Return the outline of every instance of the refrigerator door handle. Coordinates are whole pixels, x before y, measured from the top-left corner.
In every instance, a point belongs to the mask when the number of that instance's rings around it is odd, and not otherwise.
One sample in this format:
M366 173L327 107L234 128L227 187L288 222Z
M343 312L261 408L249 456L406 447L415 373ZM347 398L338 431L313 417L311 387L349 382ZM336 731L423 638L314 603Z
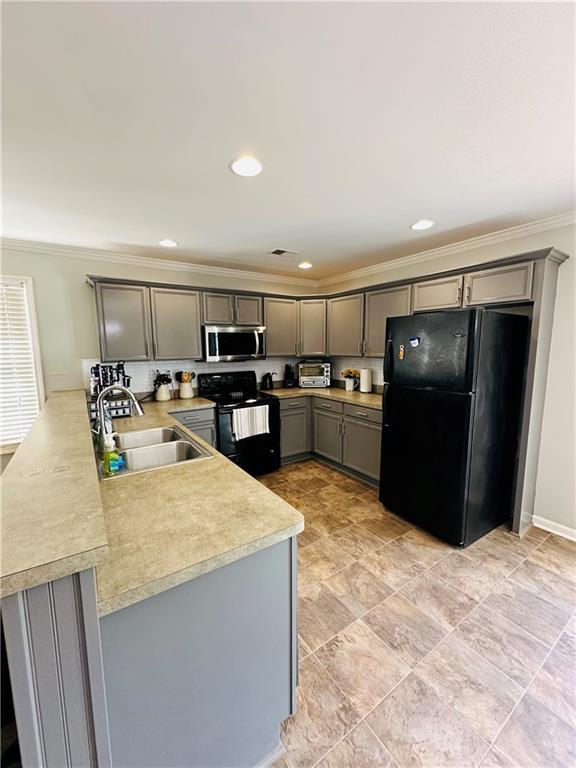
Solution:
M383 385L382 411L382 423L383 427L389 427L388 420L387 404L387 400L389 384L385 381Z
M390 336L386 342L384 357L384 361L383 374L384 382L389 382L388 369L389 367L388 362L389 358L392 348L392 340Z

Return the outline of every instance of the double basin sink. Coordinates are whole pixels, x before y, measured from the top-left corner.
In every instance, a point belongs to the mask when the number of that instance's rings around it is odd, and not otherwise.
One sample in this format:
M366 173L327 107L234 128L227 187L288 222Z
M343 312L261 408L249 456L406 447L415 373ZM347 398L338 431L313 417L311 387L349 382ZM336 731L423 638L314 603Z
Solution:
M212 454L200 444L176 427L160 427L145 430L115 434L115 440L119 454L124 459L125 467L116 474L109 476L110 479L146 471L180 464L208 458L212 458Z

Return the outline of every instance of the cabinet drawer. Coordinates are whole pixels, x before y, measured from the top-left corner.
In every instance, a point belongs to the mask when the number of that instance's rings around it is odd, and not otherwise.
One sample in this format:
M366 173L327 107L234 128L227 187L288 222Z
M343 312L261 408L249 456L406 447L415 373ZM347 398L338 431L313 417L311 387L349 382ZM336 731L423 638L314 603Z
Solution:
M334 413L343 413L343 403L336 401L332 401L316 397L315 396L313 403L315 409L323 411L328 411Z
M210 408L200 409L192 411L186 411L173 413L171 414L174 418L185 426L189 426L204 423L214 423L214 409Z
M298 397L294 398L280 399L280 412L287 411L298 409L305 409L307 405L308 398L304 397Z
M371 408L367 408L345 404L344 407L344 415L352 417L364 421L382 424L382 411Z

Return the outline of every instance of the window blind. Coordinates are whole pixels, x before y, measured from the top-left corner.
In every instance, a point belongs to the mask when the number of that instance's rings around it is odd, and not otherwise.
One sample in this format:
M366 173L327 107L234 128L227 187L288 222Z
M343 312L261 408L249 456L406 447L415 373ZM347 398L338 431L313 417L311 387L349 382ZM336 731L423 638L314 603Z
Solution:
M0 446L19 442L23 439L39 412L40 404L37 367L35 362L30 309L26 282L22 279L2 277L0 281Z

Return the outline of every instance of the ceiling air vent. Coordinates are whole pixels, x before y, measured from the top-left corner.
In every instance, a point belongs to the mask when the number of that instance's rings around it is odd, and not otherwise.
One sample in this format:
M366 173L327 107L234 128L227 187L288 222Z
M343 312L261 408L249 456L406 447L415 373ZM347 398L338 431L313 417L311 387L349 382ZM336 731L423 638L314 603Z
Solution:
M273 255L284 256L291 256L298 255L298 252L280 248L278 248L271 251L272 256Z

